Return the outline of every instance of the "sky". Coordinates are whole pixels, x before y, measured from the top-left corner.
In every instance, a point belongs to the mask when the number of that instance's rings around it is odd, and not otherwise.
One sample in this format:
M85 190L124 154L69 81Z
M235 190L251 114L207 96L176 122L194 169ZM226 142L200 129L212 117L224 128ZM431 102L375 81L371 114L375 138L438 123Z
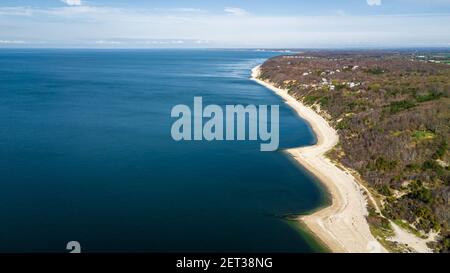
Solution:
M275 0L242 0L238 1L214 0L207 1L193 0L152 0L146 1L128 0L0 0L0 47L64 47L99 48L321 48L366 47L380 48L387 47L450 47L450 0Z

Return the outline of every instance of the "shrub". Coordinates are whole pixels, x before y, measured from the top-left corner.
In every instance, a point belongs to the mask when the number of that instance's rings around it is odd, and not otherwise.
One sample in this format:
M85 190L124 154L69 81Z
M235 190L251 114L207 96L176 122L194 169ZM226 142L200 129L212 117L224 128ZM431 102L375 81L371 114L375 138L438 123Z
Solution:
M377 189L379 193L385 196L392 196L392 194L391 190L388 185L384 184L380 186Z
M390 111L392 114L415 107L416 105L415 103L408 100L402 100L404 101L399 101L391 102L390 105Z
M389 171L394 169L397 165L397 161L391 161L387 160L382 157L380 157L376 159L375 164L375 168L378 170Z
M411 183L410 187L411 191L408 196L414 199L417 199L423 202L428 204L432 202L433 200L432 192L428 189L424 187L421 181L416 181L412 183Z
M350 128L349 127L349 126L346 120L343 120L339 122L336 127L338 130L342 130Z
M377 83L373 83L375 84L370 84L368 87L369 90L375 91L379 91L381 89L381 85Z
M330 103L330 99L327 97L323 97L319 99L319 104L323 107L325 107L329 105Z
M423 163L422 168L424 170L430 170L434 172L440 176L443 176L444 174L444 168L435 161L433 160L428 160Z
M310 105L314 104L317 100L321 98L320 96L310 95L308 95L304 97L303 101L306 105Z
M376 75L380 75L384 73L385 72L382 68L378 67L374 67L376 68L371 68L367 70L368 73Z
M447 141L444 140L438 147L436 152L435 155L436 158L442 158L445 154L448 149L448 146Z
M424 95L422 95L416 96L416 101L420 103L435 100L440 99L442 97L442 93L432 92L431 93Z

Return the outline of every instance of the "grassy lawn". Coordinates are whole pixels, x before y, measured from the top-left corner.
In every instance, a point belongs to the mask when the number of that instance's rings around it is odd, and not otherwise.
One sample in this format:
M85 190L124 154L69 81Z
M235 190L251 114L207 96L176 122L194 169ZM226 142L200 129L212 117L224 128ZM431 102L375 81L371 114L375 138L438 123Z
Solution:
M429 140L433 139L435 138L435 134L433 132L427 131L414 131L412 135L413 138L418 141Z

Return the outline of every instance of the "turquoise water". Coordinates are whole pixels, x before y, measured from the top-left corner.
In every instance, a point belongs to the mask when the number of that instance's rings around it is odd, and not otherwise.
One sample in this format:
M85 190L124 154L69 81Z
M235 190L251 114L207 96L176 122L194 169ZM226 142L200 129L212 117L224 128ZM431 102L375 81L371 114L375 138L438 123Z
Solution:
M249 80L250 69L275 54L270 52L204 50L0 50L0 252L65 252L66 243L73 240L80 241L83 252L232 252L312 252L321 250L308 235L293 228L281 216L294 213L304 213L324 204L324 194L311 177L295 165L281 152L259 152L259 142L174 142L169 133L174 119L170 117L171 108L178 103L193 105L193 96L202 96L204 104L280 104L281 148L313 144L315 139L309 127L301 120L270 91Z

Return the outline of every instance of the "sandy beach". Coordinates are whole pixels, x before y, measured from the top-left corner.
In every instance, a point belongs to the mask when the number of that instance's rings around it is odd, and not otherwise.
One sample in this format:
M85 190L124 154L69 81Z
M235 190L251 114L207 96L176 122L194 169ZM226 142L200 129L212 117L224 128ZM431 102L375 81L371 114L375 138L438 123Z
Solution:
M371 234L366 217L368 213L367 208L367 201L364 195L365 189L359 185L354 177L348 172L338 167L325 157L325 153L331 149L338 143L339 139L337 132L333 129L323 117L288 94L287 90L280 89L267 82L257 79L260 72L259 66L252 69L252 79L271 90L284 99L287 104L303 119L309 123L317 138L317 143L312 146L296 148L285 150L289 155L318 178L330 194L332 201L331 205L310 215L304 216L299 218L332 252L347 253L365 253L370 252L381 253L388 252Z

